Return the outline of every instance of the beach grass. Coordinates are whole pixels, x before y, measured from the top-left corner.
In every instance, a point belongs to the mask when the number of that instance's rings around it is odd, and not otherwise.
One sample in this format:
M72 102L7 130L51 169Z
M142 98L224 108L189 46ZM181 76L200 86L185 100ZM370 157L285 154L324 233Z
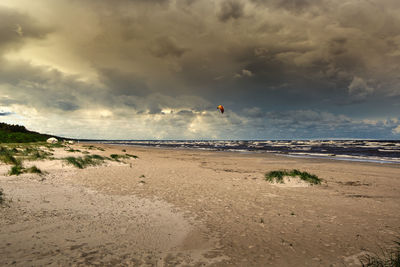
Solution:
M0 204L3 204L4 200L4 194L2 189L0 187Z
M24 170L26 171L23 172L30 173L42 174L42 171L38 168L35 166L31 166L33 167L30 167Z
M99 155L87 155L83 157L67 157L63 159L68 163L78 168L82 169L88 166L93 166L102 164L106 158Z
M320 179L317 175L308 173L309 172L303 172L296 169L292 169L294 170L277 170L271 171L265 174L265 179L270 182L273 183L273 182L280 183L284 183L284 178L285 176L296 177L300 178L302 180L307 182L311 184L321 184L322 179Z
M81 152L81 150L77 149L70 148L65 151L69 152Z
M84 145L83 147L89 150L96 150L105 151L103 148L94 146L92 145Z
M17 176L23 173L24 173L24 169L21 164L19 164L12 166L12 167L9 172L9 175L17 175Z
M29 154L28 155L27 159L30 160L42 160L47 159L54 154L50 153L40 149L35 149Z
M16 151L12 149L11 150L6 147L0 147L0 161L4 162L6 164L17 164L18 160L13 156L18 152L14 152Z
M32 166L28 168L25 168L23 167L21 162L20 162L13 166L12 166L8 174L11 175L18 175L25 173L42 174L44 173L40 170L40 169L35 166Z
M133 158L135 159L139 157L138 156L129 154L122 155L120 154L111 154L110 156L113 160L118 162L122 159L126 159Z
M360 257L360 261L363 267L400 267L400 240L398 241L394 241L395 245L395 247L391 249L388 249L382 252L382 255L370 255L370 254Z

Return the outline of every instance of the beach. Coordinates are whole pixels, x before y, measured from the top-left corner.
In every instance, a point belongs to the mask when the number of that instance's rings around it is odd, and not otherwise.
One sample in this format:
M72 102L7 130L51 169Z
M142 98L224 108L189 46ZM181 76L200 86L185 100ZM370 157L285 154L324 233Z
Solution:
M35 266L49 265L150 266L360 266L359 258L370 253L379 253L382 248L390 247L400 235L400 164L385 164L310 158L295 158L265 153L220 152L189 149L173 149L81 143L68 146L80 152L68 152L62 147L54 150L55 159L31 162L46 173L14 176L6 175L11 166L0 164L0 187L4 191L6 202L1 209L0 228L0 265ZM323 181L320 185L272 184L265 180L265 173L281 169L297 169L318 175ZM112 154L128 154L137 156L79 169L59 159L68 156L84 156L83 152L108 157Z

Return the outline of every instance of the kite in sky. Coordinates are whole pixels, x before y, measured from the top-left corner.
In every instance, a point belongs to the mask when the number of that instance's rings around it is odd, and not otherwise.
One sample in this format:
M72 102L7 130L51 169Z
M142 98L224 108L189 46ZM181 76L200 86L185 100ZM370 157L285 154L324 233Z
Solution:
M224 107L221 105L220 105L216 108L220 110L223 115L224 112Z

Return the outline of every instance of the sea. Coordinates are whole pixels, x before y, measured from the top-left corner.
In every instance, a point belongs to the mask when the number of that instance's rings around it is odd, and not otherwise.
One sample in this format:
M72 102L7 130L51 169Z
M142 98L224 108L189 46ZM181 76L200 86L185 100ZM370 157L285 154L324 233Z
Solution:
M389 163L400 164L400 140L120 140L116 141L98 141L99 143L121 145L128 145L146 147L152 147L178 149L188 149L218 151L226 151L244 153L269 153L282 155L290 157L313 158L322 158L338 160L383 163Z

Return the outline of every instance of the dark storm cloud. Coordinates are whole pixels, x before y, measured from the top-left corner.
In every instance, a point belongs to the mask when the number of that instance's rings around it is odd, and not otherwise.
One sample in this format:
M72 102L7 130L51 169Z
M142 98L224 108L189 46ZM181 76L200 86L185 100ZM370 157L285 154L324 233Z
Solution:
M220 8L218 15L219 20L223 21L224 22L230 19L238 19L244 15L244 4L237 0L226 0L221 3Z
M266 6L276 8L283 9L287 10L291 12L297 13L305 11L310 11L308 10L312 7L323 7L325 2L328 2L324 0L269 0L271 1L263 0L251 0L252 2L262 6Z
M4 112L0 111L0 116L8 116L14 114L11 112Z
M167 56L180 57L184 54L187 49L184 48L179 46L179 45L174 38L167 36L163 36L158 38L154 41L150 47L150 50L153 55L157 57L165 57Z
M138 96L144 96L150 94L151 92L143 80L133 73L126 72L115 69L101 69L100 72L102 81L107 88L109 89L109 93L113 95L123 95L127 96L131 95Z
M42 113L49 111L59 114L79 114L83 117L99 116L116 120L138 116L136 123L150 126L167 135L163 127L173 132L185 132L189 136L213 134L223 118L226 128L223 133L238 137L247 135L294 136L326 136L337 131L337 136L356 136L358 132L364 136L392 136L398 122L382 123L398 116L400 96L400 2L392 0L346 1L282 0L161 1L128 0L108 1L104 0L60 1L41 0L32 4L21 5L11 1L10 8L0 7L0 91L4 97L0 102L5 107L32 108ZM214 117L215 106L223 103L227 108L226 117ZM374 123L363 122L364 119L382 121Z
M9 8L4 7L0 6L0 53L5 52L1 50L9 49L14 50L19 48L24 42L27 38L44 38L47 33L49 33L49 28L38 25L37 21L31 17L27 15Z
M79 106L73 102L60 101L56 101L55 104L55 106L64 111L73 111L79 109Z
M65 111L71 111L79 109L79 102L76 95L84 95L88 88L81 82L77 81L75 77L67 76L56 70L41 67L33 66L25 62L15 63L11 63L6 60L0 60L0 87L2 94L10 96L0 103L17 104L24 104L29 103L30 106L44 111L50 109Z

